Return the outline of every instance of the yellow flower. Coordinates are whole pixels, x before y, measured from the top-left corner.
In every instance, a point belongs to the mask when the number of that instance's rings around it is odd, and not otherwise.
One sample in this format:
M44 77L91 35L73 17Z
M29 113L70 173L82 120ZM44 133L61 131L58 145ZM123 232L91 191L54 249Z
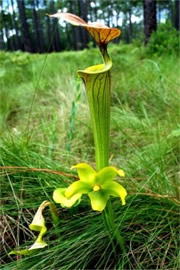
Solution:
M118 175L124 177L125 175L123 170L119 170L114 167L110 166L104 168L98 172L97 172L89 165L85 163L81 163L71 167L77 169L80 180L73 183L66 189L59 189L61 188L55 190L53 196L54 200L58 203L61 203L62 206L70 207L80 199L83 194L88 194L91 202L92 209L98 211L103 211L105 207L110 196L120 197L123 206L125 203L125 198L127 194L125 188L113 179Z

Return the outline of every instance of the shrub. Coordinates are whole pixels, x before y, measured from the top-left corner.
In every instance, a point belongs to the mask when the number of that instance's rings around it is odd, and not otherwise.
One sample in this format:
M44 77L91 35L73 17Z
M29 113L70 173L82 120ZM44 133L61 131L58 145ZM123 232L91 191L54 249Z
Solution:
M168 20L165 24L160 24L158 27L157 31L153 33L152 34L150 38L149 42L147 46L147 53L161 55L166 53L167 54L178 54L179 52L179 40L180 36L179 33L172 25Z

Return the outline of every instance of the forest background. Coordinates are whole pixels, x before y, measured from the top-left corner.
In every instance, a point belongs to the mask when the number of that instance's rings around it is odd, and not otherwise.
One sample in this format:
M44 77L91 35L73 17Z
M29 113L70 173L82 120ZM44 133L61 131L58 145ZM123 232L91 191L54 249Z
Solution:
M64 23L58 24L56 19L52 20L45 14L52 14L57 12L69 12L77 15L81 17L86 21L96 22L97 21L105 23L108 26L121 28L123 34L113 42L119 42L119 39L129 44L134 39L142 40L144 32L146 43L152 31L157 30L157 24L169 20L176 29L179 30L179 20L180 0L149 0L145 1L139 0L98 0L94 1L88 0L31 0L0 0L0 50L20 50L30 52L50 52L54 51L58 52L64 50L77 50L87 48L91 39L84 29L77 28L73 27L69 24Z

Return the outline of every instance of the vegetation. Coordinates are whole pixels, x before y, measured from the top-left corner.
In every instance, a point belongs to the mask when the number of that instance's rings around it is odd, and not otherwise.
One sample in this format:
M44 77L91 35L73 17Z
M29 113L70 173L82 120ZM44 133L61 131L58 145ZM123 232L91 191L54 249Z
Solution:
M72 52L54 53L47 55L33 55L17 52L13 53L1 52L0 57L1 64L0 75L1 79L0 114L0 148L1 176L1 234L3 246L1 251L2 269L136 269L178 269L178 247L177 236L179 231L178 206L179 201L178 188L178 138L180 131L178 124L178 110L179 64L175 55L166 53L162 56L146 54L146 49L132 45L110 45L110 54L114 63L112 80L111 153L110 163L118 168L123 168L126 173L126 178L121 182L128 192L126 205L122 208L117 200L112 201L115 212L115 220L125 240L127 255L122 256L117 254L116 261L100 215L96 212L91 211L88 200L85 195L82 203L69 211L58 206L60 221L58 228L62 238L57 238L57 231L53 228L47 211L45 215L47 221L48 233L44 237L49 247L30 257L9 257L8 253L14 248L30 246L34 241L35 236L28 228L41 201L47 200L52 201L52 193L56 187L67 187L73 180L74 172L68 170L71 166L84 161L94 166L94 152L87 101L83 86L76 77L75 70L80 67L84 67L99 63L100 57L95 49ZM62 175L62 171L70 176Z
M150 54L156 54L160 55L165 54L168 52L170 54L178 55L179 53L179 43L180 37L179 33L176 29L172 27L171 23L167 21L165 24L160 24L156 32L152 33L150 40L148 44L148 51Z

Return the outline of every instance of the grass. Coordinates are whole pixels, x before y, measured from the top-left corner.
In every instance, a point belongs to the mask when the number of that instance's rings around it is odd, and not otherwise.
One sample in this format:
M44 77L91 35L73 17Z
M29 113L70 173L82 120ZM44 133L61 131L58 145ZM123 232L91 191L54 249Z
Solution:
M178 235L179 229L178 206L179 200L178 181L179 177L178 168L178 137L180 133L178 122L178 112L179 64L176 57L172 55L166 55L159 57L148 57L143 48L137 48L132 45L112 45L109 50L113 60L112 79L111 153L110 161L114 166L125 169L126 175L125 180L121 181L128 191L127 204L122 207L118 199L113 199L116 223L124 238L128 254L123 257L119 253L115 259L107 235L103 226L101 214L91 211L88 201L85 197L80 205L70 210L63 209L58 206L60 221L59 230L62 236L61 240L57 238L49 216L48 209L45 213L48 229L45 239L50 244L47 248L30 257L7 256L11 250L31 246L36 236L28 227L38 206L46 199L52 201L52 193L55 188L67 186L74 179L59 174L23 169L1 169L1 236L2 240L1 255L1 269L62 269L178 269ZM23 53L0 53L1 66L0 71L0 160L1 166L14 166L33 168L42 168L74 174L69 168L79 162L88 162L94 166L94 150L92 133L85 91L82 84L79 90L79 83L75 71L102 61L95 48L87 51L55 53L47 55L31 55Z

